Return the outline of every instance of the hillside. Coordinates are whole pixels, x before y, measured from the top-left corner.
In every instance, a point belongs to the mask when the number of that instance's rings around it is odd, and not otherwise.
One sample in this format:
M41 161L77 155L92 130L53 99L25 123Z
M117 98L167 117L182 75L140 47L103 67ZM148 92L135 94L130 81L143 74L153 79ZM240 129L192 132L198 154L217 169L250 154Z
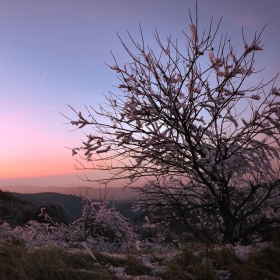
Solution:
M105 194L105 189L86 187L87 186L77 187L60 187L54 186L44 187L28 185L9 185L4 187L0 187L1 190L6 191L13 193L29 194L36 193L57 193L70 195L83 196L87 194L93 199L100 199L100 197L104 198ZM114 188L111 187L106 189L107 194L105 199L111 199L116 200L123 199L121 200L129 199L135 196L135 194L132 189Z
M72 214L75 218L79 218L81 215L82 205L81 201L81 197L76 196L72 195L58 193L52 192L47 192L32 194L25 194L12 192L11 195L25 201L27 201L34 205L39 206L46 202L57 202L62 205L65 210ZM142 213L143 212L138 211L134 212L133 210L129 209L124 209L126 210L121 210L120 212L123 216L127 218L132 219L136 218L138 215ZM118 205L115 206L118 207Z
M50 192L47 192L43 193L30 194L14 193L10 193L14 196L26 201L28 201L37 206L41 205L45 202L58 202L69 212L76 218L80 217L82 207L81 198L77 197L75 197L72 195L68 195L57 193Z
M10 225L14 226L23 224L32 219L36 210L34 205L31 203L14 196L8 192L4 192L0 190L0 224L5 221L7 221Z
M0 190L0 224L7 222L13 227L26 224L28 221L33 220L44 224L44 216L40 215L42 206L46 209L46 213L48 213L54 222L63 223L67 224L72 222L76 218L80 216L80 208L79 213L75 207L69 208L71 211L66 210L63 205L63 201L67 201L66 197L58 197L61 199L55 200L58 194L56 194L53 196L50 194L46 196L42 195L31 197L19 194L14 194ZM65 204L68 206L70 205L67 203Z

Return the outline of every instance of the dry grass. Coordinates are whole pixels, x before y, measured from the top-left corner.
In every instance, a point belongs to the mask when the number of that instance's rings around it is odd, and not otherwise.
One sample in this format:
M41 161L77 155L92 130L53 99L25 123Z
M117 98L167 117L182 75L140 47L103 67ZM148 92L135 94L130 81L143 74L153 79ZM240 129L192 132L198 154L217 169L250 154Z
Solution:
M181 253L176 256L172 261L168 263L166 271L160 275L163 280L183 280L198 279L202 280L207 279L219 279L216 275L215 271L227 271L230 273L229 280L280 280L280 229L271 234L271 239L274 245L270 246L258 251L257 248L253 248L246 261L240 261L229 247L223 246L216 247L209 244L202 244L196 243L193 245L185 246ZM195 253L199 250L199 254Z
M200 255L194 254L199 250L204 250L205 246L201 247L198 243L191 246L186 245L180 254L177 255L172 261L167 264L167 269L164 273L160 275L163 280L171 280L175 279L182 280L196 279L207 280L216 280L218 279L215 274L211 267L210 263L205 262L204 253Z
M79 279L95 279L106 280L115 279L110 271L106 267L99 264L94 264L93 259L88 255L79 252L72 254L62 249L56 247L42 248L29 251L26 249L19 246L5 244L1 244L0 249L0 279L7 280L31 280L29 279L38 280L45 279L49 280L68 279L78 280ZM106 258L107 263L110 261Z
M131 257L127 257L126 262L124 268L125 266L125 273L129 275L136 276L145 275L149 275L151 271L150 269L142 264L140 260L132 256Z
M243 263L238 265L234 264L229 264L229 268L232 274L232 279L261 280L273 280L271 279L280 280L280 253L279 249L266 248L258 252L256 251L251 253L249 259Z
M3 280L40 280L44 279L49 280L69 279L82 280L92 279L103 280L114 280L118 279L113 272L109 270L109 266L118 267L123 267L126 274L133 276L143 275L147 275L150 273L150 269L142 264L140 260L134 256L128 255L123 258L114 258L100 252L92 251L97 261L94 261L90 255L79 251L71 252L61 248L52 246L42 248L28 249L22 246L13 244L1 243L0 246L0 279Z
M22 244L12 244L2 243L0 246L0 279L7 280L27 280L31 279L35 280L48 279L46 280L73 279L77 280L81 279L114 280L120 279L108 268L111 266L124 268L124 273L131 275L131 280L137 276L153 274L151 269L144 265L139 257L129 254L120 258L114 258L100 252L92 251L97 260L96 262L87 254L80 251L72 253L64 249L56 247L51 247L39 248L31 250L26 249ZM164 257L150 255L150 260L155 262L162 267L164 263L165 271L160 273L156 276L163 280L188 280L193 279L204 280L218 280L217 271L228 271L230 274L229 280L280 280L280 230L276 230L271 236L274 246L269 246L261 250L252 249L247 260L242 262L235 255L231 248L224 246L214 246L197 242L190 245L186 245L171 261L167 262Z
M232 275L231 279L236 280L269 280L280 280L280 229L273 231L269 238L273 242L273 246L269 246L259 251L260 250L253 249L249 255L249 259L242 263L234 262L230 262L228 265L229 271L230 269Z

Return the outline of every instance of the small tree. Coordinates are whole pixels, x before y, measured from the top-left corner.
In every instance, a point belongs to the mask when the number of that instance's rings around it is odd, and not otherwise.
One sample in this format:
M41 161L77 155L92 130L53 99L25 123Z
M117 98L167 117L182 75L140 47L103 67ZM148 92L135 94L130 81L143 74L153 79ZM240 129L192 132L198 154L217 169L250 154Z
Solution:
M80 146L72 149L72 155L78 155L76 168L111 171L111 177L103 180L94 180L103 183L107 183L113 180L128 179L126 187L136 182L141 178L145 178L147 183L137 188L139 196L136 202L139 206L147 206L152 210L171 208L175 210L173 214L179 217L189 230L198 235L209 236L209 230L213 232L213 240L233 243L237 242L246 243L252 241L253 237L279 225L279 173L275 167L279 159L280 109L280 91L274 84L277 76L267 83L261 82L254 86L248 86L251 75L255 74L254 65L256 52L264 49L260 44L260 34L256 33L251 43L246 42L243 34L245 48L238 56L227 36L221 36L217 44L215 40L220 23L213 32L211 20L210 29L198 37L197 16L194 23L190 15L190 34L183 32L186 40L186 48L180 50L177 43L168 38L166 43L162 42L155 31L155 38L159 48L158 53L145 44L142 33L142 42L138 43L128 34L137 52L135 56L120 38L122 44L132 61L121 67L114 58L116 64L110 67L119 76L121 93L117 94L111 92L106 96L107 104L97 109L86 107L89 118L71 108L77 113L78 120L71 120L71 124L80 128L90 125L95 133L86 135L87 140ZM103 117L105 121L97 120L96 116ZM90 180L87 176L84 180Z
M134 246L137 239L137 235L133 231L132 227L126 219L118 212L114 206L108 208L108 201L93 201L88 198L83 198L83 203L82 216L73 223L76 226L83 229L84 235L83 237L85 241L91 238L100 242L120 244L125 243L130 245L128 246Z

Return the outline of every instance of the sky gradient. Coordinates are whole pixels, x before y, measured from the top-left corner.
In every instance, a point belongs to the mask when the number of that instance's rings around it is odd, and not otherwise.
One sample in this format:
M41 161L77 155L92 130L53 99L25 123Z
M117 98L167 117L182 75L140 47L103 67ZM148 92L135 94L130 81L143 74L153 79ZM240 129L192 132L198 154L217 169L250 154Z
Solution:
M84 111L84 104L96 107L104 101L104 95L110 90L117 92L111 85L118 85L118 80L112 70L103 63L114 64L110 51L112 51L120 64L130 61L117 36L116 31L130 45L126 31L130 32L135 39L139 39L139 21L143 30L146 44L153 48L156 44L152 34L156 28L163 41L169 35L179 40L179 44L183 45L184 41L183 30L189 33L189 25L188 9L195 12L195 0L104 0L100 1L88 0L50 0L46 1L24 0L7 1L0 0L0 137L0 187L8 185L73 186L86 185L75 177L82 174L74 169L74 163L70 150L64 148L78 146L83 136L82 131L72 131L73 127L65 123L69 122L59 112L71 117L75 117L65 103L71 104L76 110ZM236 51L243 51L242 30L243 25L248 43L253 37L255 31L260 32L268 22L262 37L265 51L256 53L256 69L265 68L262 73L255 75L251 82L258 83L260 79L269 80L280 70L280 56L279 52L280 40L279 28L280 24L280 0L237 0L233 1L215 0L199 0L198 4L199 21L198 32L209 26L210 18L214 17L214 26L223 17L219 34L226 33L230 36ZM101 174L92 173L93 178ZM276 87L280 86L277 80Z

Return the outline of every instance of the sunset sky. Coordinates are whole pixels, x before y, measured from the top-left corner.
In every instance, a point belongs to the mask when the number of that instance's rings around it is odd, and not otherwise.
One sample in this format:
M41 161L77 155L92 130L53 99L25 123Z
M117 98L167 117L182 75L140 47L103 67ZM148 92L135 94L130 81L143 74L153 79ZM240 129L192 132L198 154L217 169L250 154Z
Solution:
M65 148L79 145L83 135L81 130L72 131L73 127L65 123L69 122L59 112L71 117L75 117L66 103L83 112L85 104L95 107L104 101L104 95L110 90L117 92L111 85L118 85L118 80L112 70L103 63L114 64L110 51L112 51L120 64L130 61L117 37L116 32L130 45L126 31L130 32L135 39L139 40L139 23L141 23L146 43L151 47L155 46L153 33L156 28L163 41L169 34L183 45L184 41L182 30L189 33L189 25L188 9L195 12L195 0L190 0L64 0L0 0L0 152L0 188L7 185L72 186L86 185L75 177L82 174L75 170L71 151ZM269 80L280 70L280 15L280 0L237 0L233 1L217 0L198 0L199 20L198 33L209 26L210 18L214 17L214 26L223 17L220 33L228 33L237 53L243 51L242 25L249 42L253 37L255 31L259 32L268 23L262 37L265 51L256 53L256 69L265 68L262 73L252 78L251 83L258 83L260 79ZM90 176L94 178L101 175L93 172ZM280 87L279 80L275 86Z

